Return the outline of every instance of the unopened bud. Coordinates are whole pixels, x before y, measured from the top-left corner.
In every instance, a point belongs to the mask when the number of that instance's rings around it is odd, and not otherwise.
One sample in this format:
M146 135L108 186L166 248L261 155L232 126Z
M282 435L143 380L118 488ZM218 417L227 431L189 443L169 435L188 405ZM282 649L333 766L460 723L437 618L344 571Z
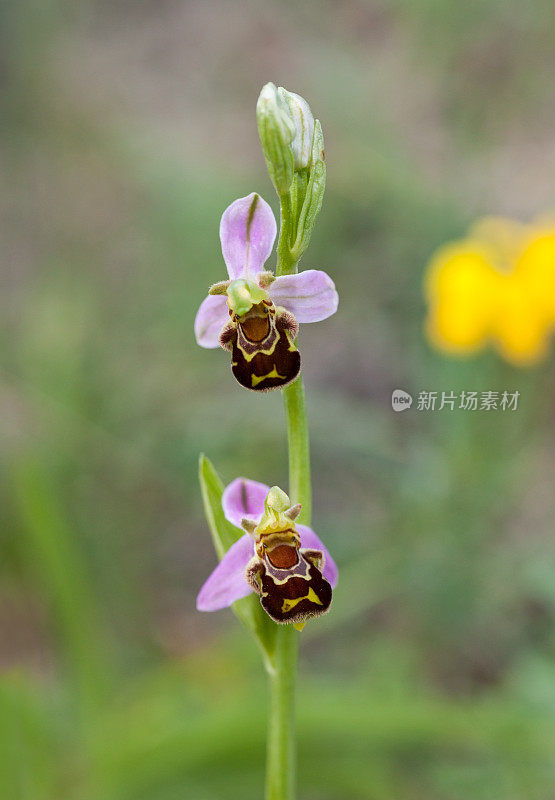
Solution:
M288 105L284 101L273 83L268 83L262 89L257 104L257 117L259 136L270 176L276 188L278 194L282 195L288 192L293 178L294 166L293 152L291 146L296 130Z
M279 86L277 92L289 109L295 128L294 136L291 145L294 161L294 169L297 171L308 168L310 166L312 155L312 146L314 134L314 118L306 100L296 93L290 92Z

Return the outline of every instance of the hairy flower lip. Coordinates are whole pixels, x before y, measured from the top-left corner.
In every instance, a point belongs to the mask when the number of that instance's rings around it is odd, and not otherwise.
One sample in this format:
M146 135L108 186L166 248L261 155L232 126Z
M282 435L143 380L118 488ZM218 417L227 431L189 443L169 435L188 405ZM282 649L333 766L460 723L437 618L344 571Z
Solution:
M201 611L215 611L229 606L234 602L250 594L253 590L245 580L246 566L255 554L254 540L249 533L245 533L231 546L217 566L200 589L197 599L197 609ZM271 488L265 484L244 478L237 478L225 488L222 498L222 507L227 520L240 528L242 520L246 519L258 524L264 512L264 502ZM300 536L302 549L321 550L326 558L322 574L334 589L337 584L338 569L328 550L313 530L306 525L296 524Z
M269 205L256 192L234 201L223 213L220 227L222 251L229 275L229 281L221 281L212 286L209 294L201 304L197 313L194 326L195 335L198 345L207 348L219 347L219 334L229 318L227 291L235 280L244 280L254 283L267 292L274 304L292 313L298 322L320 322L336 312L338 304L338 296L332 278L325 271L312 269L290 275L276 277L271 273L262 269L272 251L277 231L276 221Z

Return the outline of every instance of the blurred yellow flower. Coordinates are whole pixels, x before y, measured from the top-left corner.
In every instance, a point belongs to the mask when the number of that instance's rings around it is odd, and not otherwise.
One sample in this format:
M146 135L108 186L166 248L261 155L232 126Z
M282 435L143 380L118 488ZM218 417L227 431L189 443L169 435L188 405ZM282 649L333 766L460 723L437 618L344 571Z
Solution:
M550 336L555 325L555 220L539 220L529 225L498 217L488 217L479 221L470 229L468 237L440 248L432 258L426 272L425 289L429 310L425 330L434 347L451 353L469 354L477 351L489 343L493 345L507 361L519 365L535 363L546 355Z

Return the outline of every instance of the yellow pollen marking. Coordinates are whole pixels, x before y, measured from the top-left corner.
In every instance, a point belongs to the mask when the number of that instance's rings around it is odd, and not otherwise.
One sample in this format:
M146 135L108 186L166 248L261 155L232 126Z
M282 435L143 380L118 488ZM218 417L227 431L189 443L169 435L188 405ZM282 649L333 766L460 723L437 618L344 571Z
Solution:
M253 388L266 379L271 378L275 378L284 379L287 377L278 374L277 369L274 364L272 371L265 375L260 377L253 374L251 378Z
M307 595L303 597L292 599L284 599L281 610L283 614L284 613L288 612L297 606L302 600L307 599L311 602L316 604L323 605L322 603L312 588L310 587Z

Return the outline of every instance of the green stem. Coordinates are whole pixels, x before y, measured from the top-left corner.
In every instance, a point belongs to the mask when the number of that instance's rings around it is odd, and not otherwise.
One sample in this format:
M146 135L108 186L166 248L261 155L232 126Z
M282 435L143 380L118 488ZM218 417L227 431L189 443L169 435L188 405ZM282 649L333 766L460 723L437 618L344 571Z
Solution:
M301 374L297 379L283 390L283 399L286 417L289 460L289 493L292 503L302 503L302 510L298 520L309 526L311 522L311 486L309 440L304 387Z
M270 676L270 698L267 755L266 800L294 800L295 792L295 770L296 752L295 729L295 685L298 644L298 632L290 625L282 625L278 631L275 656L275 670Z
M290 193L280 196L280 231L277 250L277 257L276 276L279 276L296 272L296 261L291 252L291 247L294 230L292 201Z
M297 379L283 390L283 399L286 418L289 460L289 494L293 503L301 503L303 507L300 518L305 524L310 525L311 517L311 488L309 442L304 387L301 374ZM290 245L290 238L293 231L293 221L294 211L290 193L280 196L280 231L277 250L276 276L291 274L297 272L297 262L291 252Z
M295 685L299 634L292 625L281 625L277 632L275 658L275 668L270 674L270 699L267 758L266 800L294 800L295 794L296 748L295 721ZM302 503L301 518L306 525L311 523L311 487L308 430L304 388L301 375L295 381L283 390L283 397L286 419L289 459L289 493L292 503ZM292 228L292 214L291 199L288 195L281 198L281 221L276 275L290 274L296 271L296 262L291 254L290 239Z
M281 625L277 632L274 670L270 675L270 699L267 764L266 800L294 800L295 792L296 743L295 728L295 681L299 633L290 625ZM289 455L289 492L292 503L302 503L301 517L305 524L310 524L311 514L311 489L308 434L304 390L301 375L297 380L283 390L283 396L286 415Z

